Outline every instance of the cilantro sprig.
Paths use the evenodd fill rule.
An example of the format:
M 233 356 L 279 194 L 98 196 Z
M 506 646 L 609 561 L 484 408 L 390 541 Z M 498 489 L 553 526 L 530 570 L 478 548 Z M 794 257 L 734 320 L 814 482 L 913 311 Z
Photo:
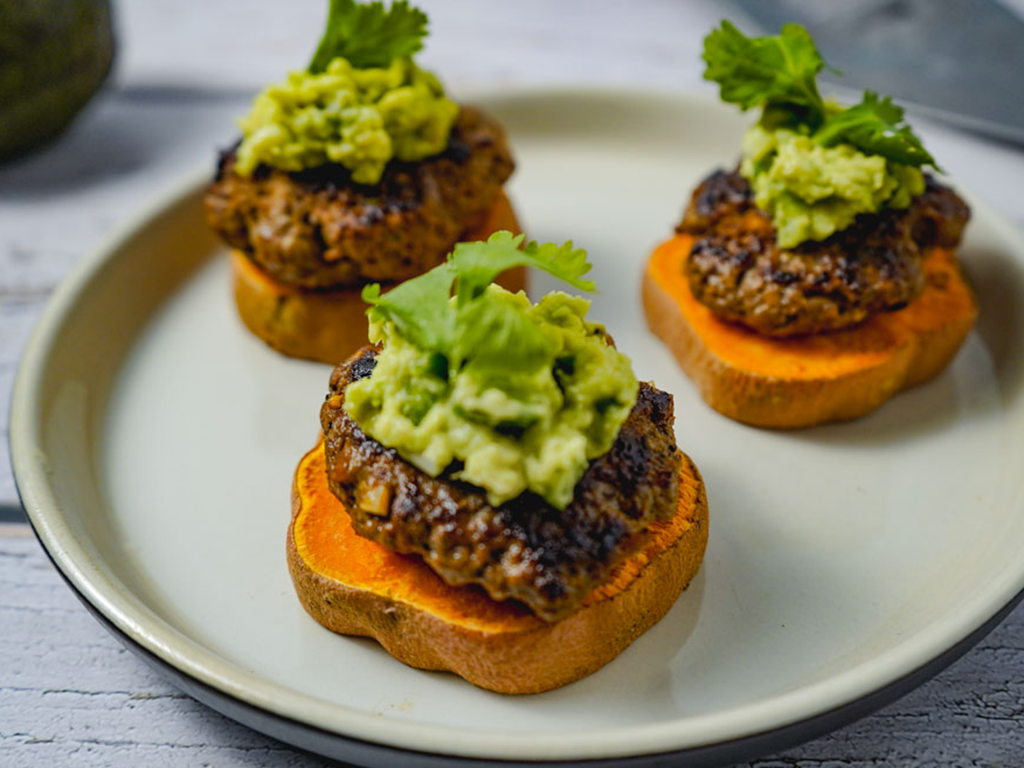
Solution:
M 413 55 L 421 49 L 427 33 L 428 17 L 424 12 L 408 4 L 407 0 L 395 0 L 387 9 L 382 1 L 358 5 L 355 0 L 330 0 L 325 32 L 308 67 L 310 74 L 323 72 L 332 59 L 343 57 L 356 68 L 385 67 L 397 59 Z
M 570 240 L 562 245 L 530 243 L 523 245 L 524 236 L 500 230 L 484 242 L 459 243 L 443 264 L 382 294 L 378 283 L 365 286 L 361 296 L 371 307 L 368 313 L 372 322 L 389 321 L 401 336 L 423 350 L 443 356 L 450 368 L 457 369 L 466 360 L 473 359 L 491 367 L 513 370 L 527 368 L 550 355 L 551 340 L 517 306 L 485 290 L 503 271 L 522 266 L 537 267 L 583 291 L 594 291 L 594 282 L 583 277 L 591 268 L 585 250 L 575 248 Z
M 703 58 L 706 63 L 705 79 L 719 83 L 722 101 L 737 104 L 743 111 L 762 106 L 762 122 L 771 127 L 782 125 L 803 130 L 822 146 L 830 147 L 842 142 L 851 144 L 861 151 L 911 166 L 937 165 L 904 119 L 904 111 L 887 96 L 880 99 L 873 91 L 866 91 L 860 104 L 836 111 L 828 107 L 818 91 L 816 77 L 826 65 L 806 28 L 795 24 L 784 25 L 777 36 L 749 38 L 725 19 L 720 26 L 705 37 Z
M 707 65 L 703 78 L 719 83 L 721 96 L 724 101 L 737 104 L 745 111 L 755 107 L 769 105 L 781 107 L 797 115 L 809 126 L 817 127 L 825 118 L 825 104 L 817 89 L 816 77 L 825 64 L 810 35 L 801 25 L 786 24 L 777 37 L 748 38 L 730 22 L 724 19 L 720 27 L 705 36 L 703 58 Z
M 847 108 L 829 117 L 814 135 L 815 141 L 828 148 L 845 140 L 867 154 L 880 155 L 896 162 L 913 166 L 936 165 L 935 161 L 912 130 L 904 121 L 904 111 L 887 96 L 880 99 L 876 92 L 866 90 L 861 103 Z

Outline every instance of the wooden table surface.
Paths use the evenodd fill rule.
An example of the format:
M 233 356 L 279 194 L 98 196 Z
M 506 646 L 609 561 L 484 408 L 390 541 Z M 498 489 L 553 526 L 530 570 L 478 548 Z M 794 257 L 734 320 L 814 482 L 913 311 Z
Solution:
M 112 81 L 61 141 L 36 155 L 0 168 L 0 402 L 7 402 L 22 348 L 51 291 L 78 259 L 96 245 L 117 222 L 184 173 L 213 161 L 214 149 L 233 138 L 233 120 L 259 85 L 304 64 L 319 29 L 325 4 L 319 0 L 283 3 L 272 0 L 138 0 L 118 4 L 119 58 Z M 123 649 L 84 611 L 47 561 L 18 508 L 5 440 L 0 447 L 0 766 L 316 766 L 323 762 L 233 723 L 184 696 Z M 705 1 L 531 0 L 424 0 L 435 29 L 423 61 L 443 74 L 451 90 L 551 84 L 642 85 L 669 89 L 702 88 L 698 58 L 701 37 L 729 8 Z M 762 768 L 773 766 L 1024 766 L 1024 606 L 964 659 L 902 700 L 831 735 L 753 763 Z M 916 119 L 929 147 L 949 173 L 1024 227 L 1024 151 Z M 1 406 L 0 429 L 7 431 L 7 407 Z

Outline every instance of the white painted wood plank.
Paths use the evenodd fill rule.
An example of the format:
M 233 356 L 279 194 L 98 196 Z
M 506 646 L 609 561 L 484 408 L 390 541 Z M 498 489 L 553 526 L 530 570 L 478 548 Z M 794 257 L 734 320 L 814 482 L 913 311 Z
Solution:
M 316 766 L 322 763 L 225 719 L 181 693 L 125 650 L 91 618 L 54 570 L 26 526 L 5 526 L 0 532 L 0 766 L 161 766 L 207 765 L 216 766 Z
M 571 82 L 635 82 L 638 75 L 649 82 L 665 86 L 701 80 L 697 63 L 703 34 L 723 15 L 722 5 L 707 1 L 647 0 L 626 3 L 619 0 L 530 0 L 469 2 L 423 0 L 417 4 L 430 14 L 431 34 L 422 60 L 442 73 L 451 86 L 537 80 Z M 123 83 L 215 85 L 253 90 L 290 68 L 302 68 L 308 61 L 319 35 L 326 4 L 320 0 L 297 0 L 285 4 L 274 0 L 251 0 L 243 4 L 228 0 L 202 1 L 202 16 L 185 10 L 200 5 L 196 1 L 152 0 L 121 4 L 118 13 L 123 42 L 117 78 Z

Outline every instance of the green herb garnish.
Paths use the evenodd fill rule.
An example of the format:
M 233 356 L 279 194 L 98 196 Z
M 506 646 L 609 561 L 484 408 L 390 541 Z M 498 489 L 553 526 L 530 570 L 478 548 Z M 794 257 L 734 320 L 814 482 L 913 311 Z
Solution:
M 705 37 L 703 58 L 707 65 L 704 78 L 719 83 L 721 99 L 747 110 L 759 106 L 763 108 L 761 122 L 769 129 L 783 126 L 802 131 L 824 147 L 831 147 L 845 141 L 867 154 L 878 155 L 898 163 L 914 166 L 935 165 L 935 161 L 903 119 L 904 111 L 887 97 L 880 99 L 873 91 L 866 91 L 860 105 L 837 109 L 825 103 L 818 90 L 816 80 L 818 74 L 826 65 L 807 30 L 796 23 L 785 25 L 778 36 L 748 38 L 727 20 L 719 27 Z
M 459 243 L 443 264 L 382 294 L 379 286 L 367 286 L 362 297 L 371 305 L 369 339 L 381 345 L 372 374 L 347 385 L 344 408 L 364 432 L 433 477 L 449 470 L 451 478 L 485 488 L 489 503 L 497 506 L 529 490 L 561 510 L 574 499 L 574 490 L 590 461 L 609 450 L 636 401 L 639 386 L 628 358 L 611 344 L 602 325 L 585 320 L 591 302 L 579 296 L 553 291 L 533 303 L 523 292 L 513 293 L 491 282 L 506 269 L 526 266 L 539 268 L 582 290 L 591 291 L 595 285 L 584 277 L 591 267 L 584 252 L 571 244 L 539 244 L 503 231 L 482 242 Z
M 817 89 L 816 76 L 824 66 L 824 62 L 807 30 L 796 24 L 784 25 L 779 36 L 755 38 L 746 37 L 730 21 L 724 20 L 719 28 L 705 36 L 703 58 L 707 65 L 703 78 L 719 83 L 721 98 L 726 102 L 738 104 L 744 111 L 759 106 L 781 107 L 812 127 L 817 127 L 825 118 L 825 104 Z
M 530 243 L 523 245 L 524 236 L 500 230 L 486 241 L 457 244 L 445 263 L 418 277 L 405 281 L 383 295 L 377 283 L 365 287 L 361 296 L 370 305 L 369 316 L 373 322 L 389 321 L 400 335 L 424 351 L 443 355 L 452 369 L 456 371 L 465 360 L 474 359 L 498 368 L 509 369 L 528 367 L 550 353 L 551 340 L 523 313 L 484 289 L 501 273 L 514 267 L 529 266 L 539 268 L 581 290 L 594 291 L 594 282 L 582 278 L 592 268 L 583 249 L 576 249 L 570 241 L 562 245 Z
M 898 163 L 918 167 L 925 165 L 936 165 L 934 159 L 908 125 L 903 122 L 904 111 L 887 96 L 880 99 L 875 92 L 869 90 L 864 93 L 861 103 L 842 110 L 830 116 L 812 137 L 822 146 L 831 147 L 843 141 L 848 142 L 867 154 L 879 155 Z
M 399 58 L 408 57 L 419 51 L 427 34 L 428 17 L 424 12 L 408 4 L 407 0 L 396 0 L 387 9 L 382 1 L 359 5 L 353 0 L 330 0 L 326 29 L 308 68 L 309 73 L 322 73 L 333 59 L 341 57 L 357 68 L 386 67 Z

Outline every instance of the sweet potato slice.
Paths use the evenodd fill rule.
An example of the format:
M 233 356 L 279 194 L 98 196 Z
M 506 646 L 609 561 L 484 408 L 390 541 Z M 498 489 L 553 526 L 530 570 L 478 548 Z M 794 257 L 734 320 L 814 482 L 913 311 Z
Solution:
M 503 693 L 534 693 L 557 688 L 591 674 L 621 653 L 631 642 L 662 618 L 700 567 L 709 531 L 706 495 L 699 471 L 684 453 L 677 510 L 671 521 L 654 525 L 647 546 L 617 567 L 609 582 L 591 592 L 580 611 L 557 623 L 546 624 L 518 602 L 496 602 L 474 586 L 449 586 L 417 557 L 400 555 L 356 534 L 342 505 L 327 486 L 322 442 L 303 457 L 296 470 L 293 488 L 293 515 L 287 538 L 287 558 L 296 592 L 307 612 L 322 625 L 338 633 L 372 637 L 401 662 L 420 669 L 452 671 L 477 686 Z
M 250 331 L 273 348 L 288 356 L 335 364 L 366 343 L 367 323 L 365 312 L 367 305 L 360 299 L 361 287 L 329 291 L 307 290 L 282 283 L 260 269 L 240 251 L 234 250 L 230 254 L 235 302 L 242 320 Z M 500 193 L 497 201 L 484 221 L 463 235 L 463 240 L 480 240 L 499 230 L 520 231 L 512 206 L 504 193 Z M 526 287 L 526 270 L 518 267 L 503 274 L 497 282 L 513 292 Z
M 879 314 L 852 328 L 838 332 L 784 339 L 767 339 L 743 327 L 719 320 L 693 297 L 683 271 L 693 243 L 691 235 L 679 234 L 656 248 L 649 259 L 643 281 L 643 303 L 649 328 L 665 343 L 711 407 L 729 417 L 751 425 L 776 428 L 794 428 L 859 417 L 872 411 L 899 391 L 927 381 L 943 370 L 955 355 L 976 320 L 977 304 L 952 251 L 934 248 L 924 262 L 927 284 L 921 296 L 900 311 Z

